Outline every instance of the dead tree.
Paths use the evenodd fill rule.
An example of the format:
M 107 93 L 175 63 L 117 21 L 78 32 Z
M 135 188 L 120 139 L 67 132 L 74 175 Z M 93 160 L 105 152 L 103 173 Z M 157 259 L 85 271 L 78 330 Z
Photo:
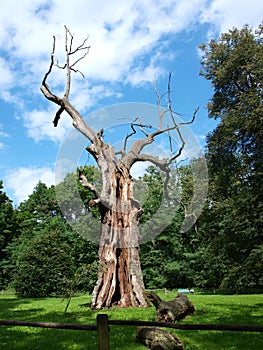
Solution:
M 185 294 L 178 293 L 174 300 L 168 301 L 162 300 L 155 292 L 146 293 L 147 297 L 156 308 L 156 322 L 175 322 L 185 318 L 188 314 L 189 315 L 193 314 L 195 310 L 193 304 L 189 300 Z
M 138 161 L 147 161 L 158 167 L 166 174 L 169 180 L 169 167 L 182 153 L 185 143 L 180 131 L 180 125 L 175 120 L 170 98 L 170 77 L 169 79 L 167 97 L 168 104 L 165 109 L 161 109 L 161 98 L 157 92 L 158 105 L 160 112 L 158 129 L 150 133 L 140 121 L 133 124 L 133 129 L 140 130 L 142 138 L 136 139 L 128 151 L 125 146 L 130 135 L 125 137 L 123 149 L 115 151 L 110 143 L 105 144 L 103 138 L 103 131 L 97 131 L 91 128 L 79 112 L 69 101 L 72 73 L 78 73 L 76 66 L 79 61 L 85 58 L 89 51 L 89 46 L 86 45 L 87 39 L 74 49 L 73 36 L 65 26 L 66 39 L 65 46 L 66 63 L 61 67 L 54 61 L 56 38 L 54 37 L 50 66 L 42 81 L 41 91 L 48 100 L 59 106 L 53 122 L 55 127 L 58 125 L 61 115 L 64 111 L 72 118 L 73 126 L 89 140 L 90 146 L 86 149 L 94 158 L 102 174 L 102 187 L 100 191 L 87 181 L 84 174 L 80 173 L 80 181 L 95 194 L 95 198 L 89 205 L 99 205 L 101 217 L 99 256 L 99 264 L 105 267 L 99 271 L 96 285 L 93 292 L 91 307 L 96 308 L 109 307 L 116 304 L 122 307 L 136 306 L 143 307 L 147 305 L 144 295 L 144 287 L 140 263 L 139 250 L 139 219 L 143 211 L 139 202 L 133 198 L 133 182 L 130 172 L 131 167 Z M 151 154 L 143 153 L 145 146 L 152 144 L 159 135 L 170 132 L 172 130 L 176 130 L 181 143 L 179 150 L 168 159 L 160 159 Z M 65 69 L 67 77 L 64 96 L 60 97 L 48 86 L 47 81 L 54 68 Z M 170 118 L 169 123 L 165 120 L 165 127 L 163 121 L 166 116 Z M 191 121 L 194 120 L 195 113 Z

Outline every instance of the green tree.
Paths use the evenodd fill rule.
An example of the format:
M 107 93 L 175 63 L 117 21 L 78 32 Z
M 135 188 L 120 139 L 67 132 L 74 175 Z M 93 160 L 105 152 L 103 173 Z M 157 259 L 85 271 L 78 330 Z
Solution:
M 263 91 L 262 87 L 263 77 L 263 24 L 255 32 L 246 25 L 240 30 L 235 28 L 224 34 L 217 40 L 211 40 L 209 44 L 200 45 L 203 52 L 201 75 L 210 80 L 214 88 L 214 93 L 208 105 L 209 118 L 218 119 L 218 125 L 212 133 L 207 136 L 207 156 L 210 176 L 209 203 L 202 219 L 202 231 L 206 239 L 206 258 L 210 273 L 210 282 L 220 288 L 226 288 L 231 291 L 243 291 L 251 287 L 258 288 L 262 287 L 262 281 L 252 268 L 251 261 L 256 261 L 255 255 L 261 260 L 261 249 L 258 249 L 262 243 L 262 226 L 263 216 L 262 212 L 263 186 L 262 178 L 263 170 L 262 166 L 263 142 L 262 134 L 263 130 Z
M 29 297 L 36 297 L 59 296 L 63 295 L 63 291 L 69 288 L 69 281 L 71 281 L 73 277 L 73 263 L 70 252 L 71 248 L 68 243 L 58 231 L 52 231 L 46 230 L 29 241 L 27 245 L 18 257 L 16 264 L 17 269 L 14 280 L 14 286 L 18 296 Z
M 76 173 L 68 173 L 65 177 L 62 182 L 57 185 L 55 190 L 58 201 L 65 220 L 70 223 L 71 227 L 83 237 L 84 237 L 88 240 L 98 243 L 98 240 L 100 228 L 100 217 L 98 207 L 89 205 L 90 202 L 95 199 L 94 193 L 82 185 L 78 179 L 78 173 L 84 174 L 87 180 L 91 182 L 96 178 L 96 185 L 99 186 L 101 176 L 99 170 L 93 166 L 86 166 L 77 169 Z M 67 190 L 65 193 L 65 187 Z
M 48 187 L 42 183 L 38 183 L 29 198 L 20 205 L 16 213 L 19 226 L 19 235 L 6 247 L 7 255 L 4 261 L 5 270 L 13 277 L 12 281 L 18 295 L 25 296 L 39 296 L 58 295 L 66 297 L 71 296 L 74 291 L 90 291 L 96 280 L 97 267 L 95 262 L 97 259 L 97 246 L 88 241 L 74 232 L 61 213 L 56 198 L 56 190 L 54 186 Z
M 17 233 L 17 229 L 15 213 L 11 200 L 3 190 L 3 183 L 4 182 L 0 181 L 0 288 L 5 288 L 9 281 L 10 275 L 4 270 L 4 262 L 7 256 L 6 249 L 8 245 L 13 240 Z
M 40 222 L 48 217 L 52 217 L 57 215 L 61 215 L 59 207 L 56 199 L 55 186 L 47 187 L 48 186 L 40 181 L 35 187 L 32 194 L 29 195 L 28 199 L 20 204 L 18 208 L 18 211 L 31 213 L 32 218 L 34 217 L 38 223 Z
M 181 167 L 174 172 L 175 182 L 179 181 L 180 185 L 176 185 L 177 200 L 175 203 L 169 202 L 169 210 L 175 213 L 172 221 L 161 234 L 141 246 L 141 260 L 145 284 L 147 288 L 167 288 L 172 289 L 178 287 L 189 287 L 203 285 L 203 248 L 199 245 L 200 237 L 197 226 L 183 233 L 181 231 L 182 225 L 185 218 L 185 212 L 189 205 L 193 196 L 193 172 L 190 164 Z M 143 183 L 148 185 L 148 196 L 144 203 L 145 212 L 142 216 L 143 221 L 155 213 L 159 206 L 163 196 L 163 189 L 162 185 L 164 180 L 162 174 L 157 168 L 149 167 L 143 178 Z M 177 201 L 180 197 L 180 202 Z
M 263 122 L 263 89 L 262 85 L 263 77 L 263 25 L 260 25 L 258 30 L 254 32 L 247 26 L 240 30 L 234 29 L 220 37 L 219 41 L 211 40 L 210 44 L 200 45 L 204 53 L 201 65 L 201 75 L 212 82 L 214 89 L 214 94 L 208 106 L 209 117 L 219 119 L 219 124 L 215 131 L 208 136 L 208 153 L 211 171 L 217 176 L 217 184 L 220 188 L 220 192 L 225 196 L 225 189 L 238 190 L 241 185 L 255 187 L 262 183 L 262 160 L 263 144 L 262 140 Z M 225 186 L 230 182 L 231 186 Z

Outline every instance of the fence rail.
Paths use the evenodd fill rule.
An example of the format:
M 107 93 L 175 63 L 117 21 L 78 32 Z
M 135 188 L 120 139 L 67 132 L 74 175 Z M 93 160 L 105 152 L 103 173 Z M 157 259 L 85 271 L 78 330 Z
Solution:
M 165 322 L 152 322 L 148 321 L 128 320 L 109 320 L 107 314 L 98 314 L 96 324 L 63 324 L 59 323 L 37 322 L 33 322 L 14 320 L 0 320 L 0 325 L 7 326 L 23 326 L 30 327 L 51 328 L 60 329 L 83 330 L 90 330 L 97 331 L 98 335 L 98 350 L 110 350 L 109 331 L 109 325 L 136 326 L 145 326 L 171 328 L 175 329 L 190 330 L 223 331 L 257 332 L 263 332 L 263 326 L 251 326 L 231 325 L 209 324 L 177 324 Z
M 110 320 L 108 321 L 109 325 L 114 325 L 147 326 L 152 326 L 169 328 L 187 330 L 199 330 L 230 331 L 253 332 L 263 332 L 263 326 L 249 326 L 231 325 L 209 324 L 177 324 L 165 322 L 150 322 L 146 321 L 120 320 Z

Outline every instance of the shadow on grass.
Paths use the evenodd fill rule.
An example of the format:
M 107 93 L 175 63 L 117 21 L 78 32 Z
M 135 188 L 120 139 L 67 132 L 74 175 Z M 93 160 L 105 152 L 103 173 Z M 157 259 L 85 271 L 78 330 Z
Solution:
M 98 347 L 97 342 L 97 335 L 95 331 L 88 331 L 88 334 L 84 331 L 59 330 L 34 328 L 30 327 L 7 327 L 3 326 L 0 330 L 0 335 L 1 349 L 6 350 L 27 350 L 29 349 L 40 350 L 75 349 L 73 350 L 95 349 Z
M 198 322 L 202 323 L 206 322 L 207 323 L 226 324 L 235 325 L 262 325 L 263 321 L 263 303 L 257 303 L 253 305 L 240 305 L 230 304 L 224 303 L 224 305 L 215 303 L 206 308 L 201 309 L 197 309 L 193 318 L 192 319 L 193 322 L 198 323 Z
M 97 345 L 97 336 L 96 332 L 77 331 L 54 329 L 46 329 L 23 326 L 0 326 L 0 349 L 12 350 L 16 349 L 25 350 L 29 349 L 40 350 L 44 350 L 48 349 L 52 350 L 59 349 L 96 349 Z M 42 322 L 75 323 L 77 323 L 81 313 L 70 315 L 66 315 L 62 312 L 51 312 L 44 307 L 33 307 L 37 305 L 44 305 L 48 301 L 44 298 L 37 299 L 17 298 L 9 298 L 5 297 L 0 299 L 0 319 Z
M 59 349 L 76 350 L 93 350 L 98 349 L 98 340 L 96 331 L 82 331 L 72 330 L 50 329 L 44 329 L 28 327 L 11 327 L 1 326 L 0 331 L 0 348 L 4 350 L 26 350 L 30 349 L 39 350 L 55 350 Z M 135 337 L 136 333 L 136 327 L 122 327 L 112 326 L 110 329 L 110 341 L 111 349 L 120 350 L 140 350 L 146 349 L 137 342 Z
M 263 333 L 251 332 L 212 331 L 186 331 L 176 330 L 175 332 L 184 343 L 187 350 L 229 350 L 233 349 L 240 350 L 261 350 L 263 342 Z M 195 324 L 199 323 L 203 324 L 207 323 L 212 324 L 241 325 L 262 325 L 263 321 L 263 303 L 256 303 L 252 305 L 230 303 L 223 302 L 225 303 L 209 303 L 206 305 L 202 303 L 201 309 L 197 307 L 195 314 L 191 317 L 188 317 L 180 323 L 186 323 Z
M 0 326 L 0 350 L 26 350 L 30 349 L 39 350 L 55 350 L 59 349 L 72 350 L 94 350 L 98 348 L 97 331 L 86 331 L 51 329 L 46 329 L 27 327 Z M 0 298 L 0 318 L 42 322 L 77 323 L 95 324 L 98 311 L 93 311 L 83 305 L 83 300 L 78 298 L 74 300 L 69 309 L 74 311 L 67 314 L 63 313 L 65 302 L 51 298 L 35 299 L 9 298 Z M 262 324 L 262 311 L 263 303 L 257 301 L 253 303 L 248 299 L 248 304 L 237 299 L 225 300 L 221 302 L 216 299 L 210 300 L 202 298 L 196 301 L 196 313 L 179 323 L 206 323 L 252 325 Z M 204 331 L 193 331 L 173 330 L 184 343 L 186 350 L 229 350 L 233 349 L 240 350 L 261 350 L 263 341 L 263 333 Z M 112 350 L 143 350 L 147 349 L 136 341 L 136 327 L 126 326 L 110 326 L 110 342 Z M 107 313 L 110 319 L 132 319 L 153 321 L 155 317 L 155 310 L 152 306 L 146 309 L 113 309 L 100 311 L 100 313 Z
M 36 314 L 44 310 L 42 309 L 44 308 L 32 308 L 24 309 L 23 305 L 24 306 L 26 305 L 30 306 L 31 305 L 31 301 L 26 299 L 8 298 L 3 298 L 5 299 L 0 299 L 0 319 L 17 320 L 27 320 L 31 318 L 31 316 L 35 317 Z
M 30 349 L 39 350 L 55 350 L 59 349 L 74 350 L 94 350 L 98 348 L 98 340 L 96 331 L 82 330 L 83 331 L 75 330 L 47 329 L 34 327 L 20 326 L 0 326 L 0 350 L 26 350 Z M 77 310 L 66 314 L 62 311 L 58 311 L 50 312 L 50 304 L 48 308 L 42 307 L 34 307 L 35 305 L 48 303 L 51 299 L 44 299 L 0 298 L 0 319 L 42 322 L 69 323 L 79 323 L 96 324 L 96 317 L 99 311 L 93 311 L 79 304 L 77 306 Z M 117 327 L 115 326 L 110 328 L 110 339 L 111 349 L 122 350 L 129 350 L 127 349 L 141 350 L 146 348 L 136 342 L 136 327 Z M 64 309 L 63 305 L 59 304 L 62 310 Z M 112 316 L 114 312 L 110 312 Z
M 176 333 L 179 338 L 183 341 L 186 350 L 233 350 L 231 349 L 240 350 L 262 350 L 262 343 L 263 339 L 262 334 L 258 333 L 231 332 L 205 331 L 189 331 L 185 332 L 181 331 L 177 331 Z

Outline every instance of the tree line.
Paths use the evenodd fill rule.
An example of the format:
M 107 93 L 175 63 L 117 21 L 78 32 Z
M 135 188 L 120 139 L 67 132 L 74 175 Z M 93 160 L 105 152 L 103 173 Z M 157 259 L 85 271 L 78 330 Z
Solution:
M 194 226 L 186 232 L 181 233 L 180 229 L 184 219 L 184 209 L 182 205 L 178 208 L 170 225 L 159 235 L 140 245 L 140 256 L 145 288 L 160 288 L 197 287 L 205 290 L 224 291 L 231 293 L 241 293 L 261 290 L 263 285 L 262 197 L 263 111 L 263 53 L 262 36 L 263 24 L 255 31 L 246 26 L 239 30 L 235 28 L 221 35 L 219 39 L 200 46 L 202 54 L 200 74 L 212 84 L 214 91 L 208 105 L 208 116 L 218 121 L 217 127 L 207 136 L 206 149 L 206 157 L 209 174 L 209 187 L 207 201 L 200 216 Z M 69 295 L 78 291 L 91 292 L 96 282 L 98 270 L 106 268 L 98 264 L 98 247 L 95 243 L 76 233 L 67 222 L 67 217 L 73 214 L 59 208 L 56 195 L 60 188 L 54 186 L 48 187 L 43 183 L 39 182 L 30 196 L 15 209 L 12 204 L 12 200 L 5 194 L 3 181 L 0 181 L 0 288 L 13 287 L 18 295 L 35 297 Z M 162 196 L 163 173 L 152 165 L 143 176 L 135 182 L 138 189 L 144 182 L 148 187 L 148 195 L 144 202 L 144 212 L 140 219 L 143 223 L 156 212 Z M 190 163 L 177 169 L 180 180 L 182 204 L 188 205 L 193 189 L 193 176 Z M 78 184 L 79 193 L 85 205 L 90 208 L 87 226 L 91 237 L 99 219 L 98 209 L 88 205 L 94 194 L 90 190 Z M 87 166 L 81 169 L 87 179 L 92 176 L 95 167 Z M 68 174 L 64 180 L 69 187 L 76 178 L 76 174 Z M 74 199 L 63 198 L 65 203 Z

